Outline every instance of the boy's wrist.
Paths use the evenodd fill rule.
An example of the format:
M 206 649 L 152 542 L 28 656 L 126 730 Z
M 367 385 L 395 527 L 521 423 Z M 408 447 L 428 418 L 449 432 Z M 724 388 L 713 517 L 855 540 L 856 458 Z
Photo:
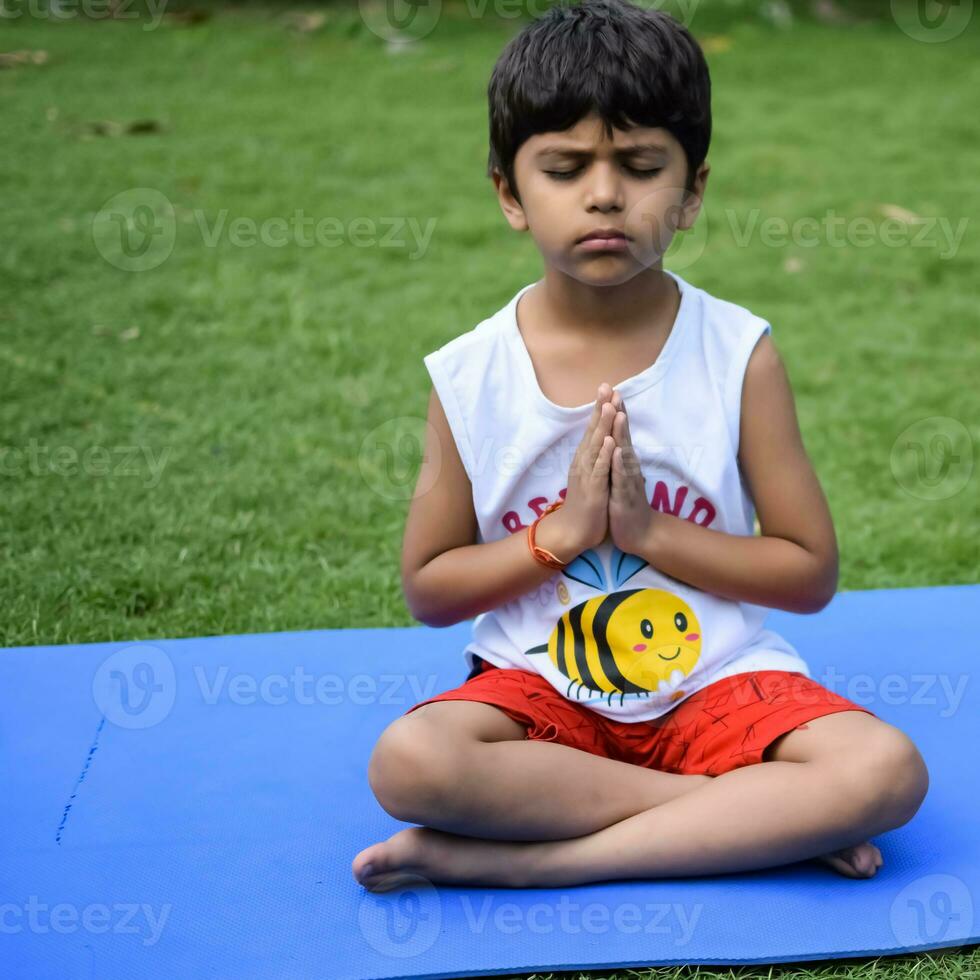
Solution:
M 562 561 L 567 563 L 574 559 L 582 549 L 568 527 L 566 521 L 562 519 L 562 510 L 560 509 L 542 517 L 538 522 L 535 532 L 535 544 L 549 551 Z
M 664 546 L 664 534 L 666 529 L 662 514 L 652 511 L 649 522 L 645 531 L 641 545 L 640 553 L 652 566 L 659 557 Z

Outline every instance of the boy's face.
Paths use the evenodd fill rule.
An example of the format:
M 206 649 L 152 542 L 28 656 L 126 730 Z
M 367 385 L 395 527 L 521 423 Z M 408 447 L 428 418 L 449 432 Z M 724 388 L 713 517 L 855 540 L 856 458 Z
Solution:
M 600 118 L 592 113 L 567 131 L 535 134 L 519 147 L 513 166 L 520 202 L 514 197 L 504 177 L 495 171 L 493 177 L 501 208 L 514 230 L 529 230 L 547 263 L 577 280 L 594 285 L 611 285 L 624 282 L 646 269 L 659 267 L 676 231 L 690 228 L 698 214 L 709 169 L 705 161 L 697 171 L 690 194 L 684 190 L 688 167 L 682 146 L 670 132 L 662 128 L 637 127 L 628 131 L 613 129 L 613 140 L 606 139 Z M 626 237 L 618 242 L 582 242 L 584 236 L 601 229 L 614 229 Z

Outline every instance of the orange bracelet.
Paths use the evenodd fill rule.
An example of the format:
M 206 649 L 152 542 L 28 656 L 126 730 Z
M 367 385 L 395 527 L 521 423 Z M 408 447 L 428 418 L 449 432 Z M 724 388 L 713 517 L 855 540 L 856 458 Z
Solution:
M 565 568 L 569 563 L 563 561 L 546 549 L 535 544 L 535 532 L 537 524 L 543 517 L 563 506 L 565 500 L 561 499 L 549 505 L 527 529 L 527 537 L 529 549 L 535 560 L 548 567 L 559 570 Z

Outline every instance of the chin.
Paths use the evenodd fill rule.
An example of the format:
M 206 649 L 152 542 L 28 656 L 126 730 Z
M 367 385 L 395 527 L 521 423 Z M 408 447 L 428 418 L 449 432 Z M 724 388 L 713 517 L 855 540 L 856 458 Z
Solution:
M 611 256 L 593 257 L 578 262 L 570 269 L 563 269 L 569 277 L 585 284 L 595 286 L 611 286 L 620 285 L 631 280 L 639 273 L 643 271 L 630 256 L 615 255 Z

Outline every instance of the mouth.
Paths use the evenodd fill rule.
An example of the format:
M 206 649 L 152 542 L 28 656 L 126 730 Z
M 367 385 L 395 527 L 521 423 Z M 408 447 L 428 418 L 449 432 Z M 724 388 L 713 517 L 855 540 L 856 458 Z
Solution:
M 579 244 L 585 241 L 600 239 L 604 240 L 619 239 L 630 239 L 623 229 L 611 227 L 595 229 L 577 239 L 576 244 Z
M 588 251 L 623 251 L 628 247 L 629 237 L 620 232 L 595 232 L 578 240 L 575 246 Z
M 677 647 L 675 654 L 671 656 L 667 656 L 662 653 L 658 653 L 658 657 L 664 660 L 668 661 L 672 661 L 676 659 L 680 656 L 681 652 L 681 648 Z

